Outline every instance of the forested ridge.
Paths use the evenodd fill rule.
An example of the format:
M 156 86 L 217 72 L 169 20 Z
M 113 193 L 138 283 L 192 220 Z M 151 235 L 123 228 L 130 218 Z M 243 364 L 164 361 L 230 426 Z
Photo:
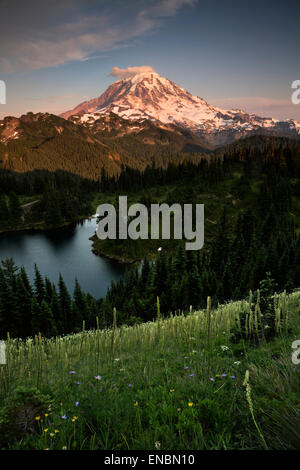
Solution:
M 38 229 L 42 229 L 58 227 L 84 217 L 90 216 L 93 212 L 95 208 L 95 196 L 99 191 L 99 183 L 59 170 L 52 172 L 40 170 L 36 170 L 28 173 L 18 173 L 6 170 L 0 170 L 0 232 L 12 230 L 33 228 Z
M 103 170 L 100 184 L 74 178 L 73 185 L 65 189 L 69 176 L 63 173 L 45 177 L 46 185 L 52 179 L 58 195 L 67 191 L 93 191 L 98 184 L 104 203 L 128 191 L 130 201 L 143 201 L 146 205 L 152 202 L 206 203 L 208 212 L 207 217 L 215 217 L 206 221 L 205 246 L 199 252 L 185 251 L 183 241 L 156 241 L 156 245 L 151 245 L 151 240 L 133 246 L 134 242 L 130 240 L 110 241 L 106 249 L 115 251 L 119 248 L 125 255 L 137 250 L 139 259 L 144 259 L 141 268 L 130 268 L 125 278 L 112 285 L 104 299 L 95 299 L 83 293 L 77 282 L 73 296 L 68 292 L 61 277 L 57 286 L 40 275 L 37 266 L 34 284 L 30 285 L 24 269 L 17 269 L 11 261 L 2 262 L 0 274 L 0 333 L 3 338 L 9 333 L 14 336 L 25 336 L 39 332 L 49 336 L 81 330 L 83 319 L 88 327 L 94 327 L 98 316 L 101 327 L 110 326 L 113 321 L 113 308 L 117 309 L 119 322 L 130 324 L 153 319 L 156 314 L 158 296 L 162 315 L 177 311 L 189 311 L 190 305 L 196 308 L 205 306 L 207 296 L 211 296 L 213 305 L 232 299 L 246 298 L 250 290 L 256 290 L 264 279 L 275 291 L 290 290 L 299 287 L 300 273 L 300 212 L 299 145 L 287 139 L 270 139 L 266 142 L 258 138 L 256 151 L 253 143 L 249 146 L 249 141 L 240 142 L 222 154 L 222 158 L 203 160 L 197 165 L 190 162 L 178 166 L 170 165 L 165 169 L 157 168 L 153 165 L 142 172 L 124 167 L 119 178 L 111 177 Z M 17 182 L 14 186 L 16 192 L 24 193 L 25 187 L 35 195 L 40 175 L 27 177 L 3 172 L 1 177 L 10 188 L 15 177 Z M 146 260 L 156 252 L 155 262 Z M 164 248 L 157 254 L 157 242 Z
M 0 169 L 10 170 L 23 173 L 38 169 L 52 171 L 61 170 L 97 181 L 103 167 L 109 175 L 116 175 L 120 173 L 122 165 L 143 170 L 153 161 L 156 167 L 166 167 L 170 161 L 176 163 L 186 160 L 198 161 L 203 154 L 207 154 L 210 150 L 205 143 L 191 133 L 175 127 L 171 130 L 161 128 L 148 121 L 143 122 L 143 129 L 138 132 L 128 132 L 124 129 L 115 130 L 121 123 L 123 127 L 129 125 L 127 121 L 116 116 L 109 116 L 113 126 L 109 131 L 98 128 L 94 130 L 84 126 L 48 113 L 28 113 L 19 118 L 7 117 L 0 121 Z M 107 118 L 101 118 L 101 122 Z

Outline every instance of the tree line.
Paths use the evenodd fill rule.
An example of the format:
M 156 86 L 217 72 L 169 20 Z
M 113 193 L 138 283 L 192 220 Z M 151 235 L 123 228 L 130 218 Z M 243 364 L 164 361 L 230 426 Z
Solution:
M 26 174 L 20 174 L 5 170 L 0 170 L 0 229 L 5 230 L 37 223 L 42 221 L 47 227 L 56 227 L 68 222 L 75 220 L 79 217 L 90 215 L 93 211 L 93 201 L 95 193 L 99 190 L 99 185 L 97 182 L 85 179 L 75 175 L 59 170 L 53 173 L 46 171 L 36 171 Z M 36 203 L 28 210 L 22 210 L 21 205 L 21 198 L 34 196 Z
M 28 276 L 24 267 L 18 268 L 12 259 L 1 261 L 0 274 L 0 339 L 6 339 L 8 334 L 12 337 L 26 338 L 40 333 L 49 337 L 75 332 L 81 330 L 84 320 L 87 328 L 92 328 L 95 324 L 95 318 L 99 310 L 96 300 L 89 294 L 85 294 L 76 279 L 73 297 L 69 293 L 61 274 L 57 286 L 46 277 L 42 276 L 37 266 L 35 266 L 35 277 L 33 283 L 30 283 Z

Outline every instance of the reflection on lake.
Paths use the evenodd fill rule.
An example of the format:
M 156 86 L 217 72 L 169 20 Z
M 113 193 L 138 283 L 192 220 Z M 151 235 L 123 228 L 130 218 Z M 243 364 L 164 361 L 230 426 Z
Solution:
M 126 267 L 116 262 L 94 255 L 91 250 L 92 241 L 88 239 L 94 234 L 96 227 L 96 217 L 79 223 L 75 223 L 70 226 L 45 232 L 19 232 L 0 235 L 0 261 L 11 256 L 18 266 L 24 266 L 31 280 L 34 276 L 34 264 L 37 264 L 42 275 L 47 275 L 51 281 L 57 283 L 60 272 L 70 292 L 73 293 L 75 278 L 76 276 L 83 290 L 91 293 L 94 297 L 99 298 L 104 296 L 112 280 L 117 280 L 125 273 Z

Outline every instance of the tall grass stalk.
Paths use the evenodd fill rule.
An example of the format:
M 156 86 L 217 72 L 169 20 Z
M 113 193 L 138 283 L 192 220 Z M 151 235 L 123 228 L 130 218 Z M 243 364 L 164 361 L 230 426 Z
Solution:
M 268 446 L 267 445 L 264 437 L 256 421 L 254 413 L 254 409 L 252 400 L 251 395 L 251 386 L 249 380 L 249 370 L 246 370 L 245 376 L 244 380 L 243 385 L 246 389 L 246 396 L 250 411 L 252 418 L 258 433 L 263 442 L 265 449 L 268 450 Z

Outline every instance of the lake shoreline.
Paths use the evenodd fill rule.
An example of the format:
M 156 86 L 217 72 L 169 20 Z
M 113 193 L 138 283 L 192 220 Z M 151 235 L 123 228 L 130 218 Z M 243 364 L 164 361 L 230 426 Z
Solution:
M 12 229 L 0 230 L 0 237 L 3 236 L 16 233 L 44 233 L 62 229 L 69 227 L 73 224 L 79 223 L 86 220 L 91 220 L 94 218 L 94 214 L 87 216 L 83 216 L 72 221 L 66 222 L 61 225 L 49 227 L 45 227 L 44 222 L 38 222 L 32 225 L 14 228 Z M 115 261 L 121 264 L 126 265 L 132 265 L 137 264 L 143 259 L 133 259 L 124 257 L 109 253 L 103 250 L 96 249 L 94 243 L 96 234 L 88 238 L 92 241 L 91 252 L 96 256 L 103 257 L 112 261 Z M 38 227 L 39 224 L 42 227 Z
M 0 230 L 0 236 L 10 234 L 24 232 L 24 233 L 29 232 L 27 233 L 34 232 L 40 232 L 40 233 L 49 231 L 56 230 L 68 227 L 74 223 L 82 222 L 82 221 L 86 220 L 90 220 L 93 218 L 94 214 L 93 215 L 85 216 L 69 221 L 57 226 L 46 227 L 43 222 L 38 222 L 35 224 L 23 227 L 21 227 L 10 229 Z M 42 227 L 38 227 L 37 225 L 42 225 Z
M 59 274 L 61 274 L 69 292 L 73 294 L 75 286 L 75 278 L 79 283 L 83 292 L 89 293 L 96 299 L 104 298 L 110 286 L 112 281 L 116 282 L 125 275 L 127 265 L 102 256 L 97 256 L 91 251 L 92 243 L 89 238 L 95 233 L 97 220 L 92 216 L 88 218 L 83 218 L 82 222 L 73 223 L 51 230 L 32 230 L 28 226 L 26 230 L 17 230 L 0 234 L 0 260 L 13 259 L 17 267 L 24 266 L 31 282 L 35 280 L 35 265 L 37 265 L 41 275 L 47 278 L 58 287 Z
M 104 257 L 111 260 L 116 261 L 121 264 L 124 264 L 131 265 L 139 263 L 142 259 L 136 259 L 126 258 L 113 254 L 109 254 L 106 252 L 97 248 L 95 248 L 95 239 L 96 235 L 94 235 L 88 239 L 92 240 L 92 245 L 91 252 L 97 256 Z

